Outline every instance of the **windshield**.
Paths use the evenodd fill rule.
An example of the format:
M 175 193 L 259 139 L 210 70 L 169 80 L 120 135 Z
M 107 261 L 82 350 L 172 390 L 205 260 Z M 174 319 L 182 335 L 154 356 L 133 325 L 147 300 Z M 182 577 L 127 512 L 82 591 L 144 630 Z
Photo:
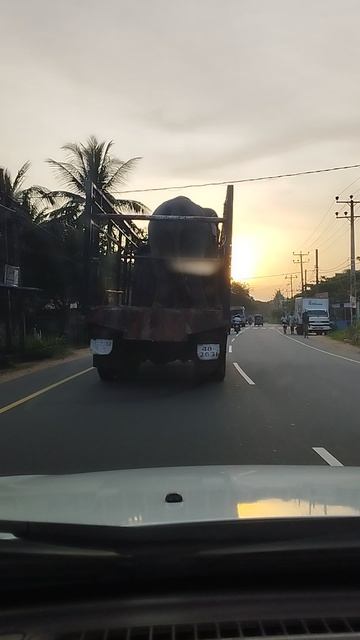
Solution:
M 328 317 L 328 312 L 324 311 L 326 310 L 317 309 L 313 309 L 309 308 L 308 311 L 309 315 L 313 317 Z
M 139 527 L 154 525 L 253 519 L 289 518 L 358 514 L 360 477 L 359 424 L 360 323 L 359 318 L 359 261 L 360 171 L 358 125 L 360 3 L 353 0 L 246 2 L 242 0 L 203 0 L 176 2 L 165 0 L 60 0 L 5 0 L 1 3 L 0 290 L 0 519 Z

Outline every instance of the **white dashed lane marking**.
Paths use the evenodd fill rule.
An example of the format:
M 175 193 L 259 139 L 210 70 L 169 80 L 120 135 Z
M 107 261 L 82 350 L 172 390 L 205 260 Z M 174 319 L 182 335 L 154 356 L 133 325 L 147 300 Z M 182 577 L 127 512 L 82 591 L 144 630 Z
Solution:
M 246 381 L 249 385 L 255 385 L 255 383 L 245 372 L 239 365 L 237 362 L 233 362 L 233 365 L 237 371 Z

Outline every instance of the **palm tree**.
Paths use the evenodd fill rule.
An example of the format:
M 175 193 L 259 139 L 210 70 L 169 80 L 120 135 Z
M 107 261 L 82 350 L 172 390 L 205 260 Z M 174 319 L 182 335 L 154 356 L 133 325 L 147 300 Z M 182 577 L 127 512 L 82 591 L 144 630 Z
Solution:
M 116 210 L 143 212 L 148 209 L 138 201 L 121 199 L 116 197 L 116 189 L 125 183 L 128 175 L 134 168 L 140 158 L 136 157 L 123 162 L 110 154 L 113 142 L 98 141 L 95 136 L 91 136 L 85 144 L 69 143 L 61 147 L 67 154 L 66 161 L 59 161 L 52 159 L 47 160 L 48 164 L 54 169 L 56 174 L 63 182 L 65 190 L 58 190 L 50 192 L 47 196 L 54 206 L 49 215 L 73 223 L 78 220 L 83 212 L 87 188 L 90 183 L 95 184 L 107 197 Z
M 24 189 L 23 184 L 27 176 L 28 171 L 30 167 L 30 162 L 25 162 L 18 171 L 13 180 L 8 168 L 0 167 L 0 203 L 7 207 L 11 208 L 26 214 L 33 222 L 37 224 L 42 222 L 46 216 L 45 207 L 42 197 L 46 190 L 37 186 L 32 186 Z
M 0 194 L 1 202 L 6 206 L 10 206 L 15 202 L 18 204 L 23 192 L 21 188 L 31 163 L 27 162 L 19 169 L 13 181 L 9 170 L 3 167 L 0 167 Z

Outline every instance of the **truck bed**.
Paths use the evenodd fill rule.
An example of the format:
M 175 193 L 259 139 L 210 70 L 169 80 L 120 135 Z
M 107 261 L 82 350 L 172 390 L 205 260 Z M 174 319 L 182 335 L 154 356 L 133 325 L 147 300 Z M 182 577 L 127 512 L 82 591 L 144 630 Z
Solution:
M 228 319 L 224 317 L 223 309 L 217 308 L 200 309 L 196 308 L 185 308 L 179 309 L 155 307 L 115 306 L 98 307 L 91 313 L 90 325 L 121 333 L 123 339 L 137 341 L 172 342 L 183 342 L 191 335 L 228 327 Z

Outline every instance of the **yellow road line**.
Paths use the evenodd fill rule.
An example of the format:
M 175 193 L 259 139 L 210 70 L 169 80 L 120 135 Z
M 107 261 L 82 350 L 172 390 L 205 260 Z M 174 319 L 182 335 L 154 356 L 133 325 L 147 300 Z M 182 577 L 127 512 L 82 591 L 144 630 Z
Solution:
M 94 369 L 90 367 L 77 373 L 67 377 L 59 381 L 41 389 L 12 403 L 4 406 L 0 408 L 0 414 L 4 413 L 37 397 L 53 389 L 74 379 Z

